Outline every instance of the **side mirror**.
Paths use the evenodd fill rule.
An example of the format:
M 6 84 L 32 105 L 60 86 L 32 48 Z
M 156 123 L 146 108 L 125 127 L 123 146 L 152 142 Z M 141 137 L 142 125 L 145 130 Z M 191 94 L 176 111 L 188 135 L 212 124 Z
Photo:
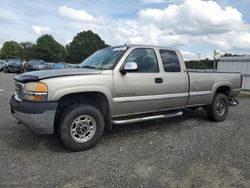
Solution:
M 126 62 L 124 67 L 123 68 L 120 72 L 123 74 L 127 73 L 125 72 L 130 72 L 137 71 L 138 70 L 138 66 L 136 62 Z

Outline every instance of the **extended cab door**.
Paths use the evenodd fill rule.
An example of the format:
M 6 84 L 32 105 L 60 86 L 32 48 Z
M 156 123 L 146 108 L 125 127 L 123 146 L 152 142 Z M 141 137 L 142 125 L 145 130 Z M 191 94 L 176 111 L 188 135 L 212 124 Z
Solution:
M 163 79 L 161 74 L 157 57 L 155 49 L 151 48 L 134 48 L 129 49 L 127 53 L 118 67 L 118 69 L 114 70 L 114 95 L 113 99 L 114 105 L 114 116 L 125 115 L 141 113 L 154 111 L 159 110 L 164 106 L 162 104 L 164 101 L 162 94 L 164 94 L 163 90 L 164 84 Z M 119 70 L 123 67 L 126 62 L 136 62 L 138 66 L 138 70 L 134 72 L 126 72 L 126 74 L 121 74 Z
M 170 49 L 158 49 L 157 53 L 158 53 L 159 57 L 162 67 L 162 73 L 163 71 L 162 77 L 164 81 L 162 86 L 165 94 L 164 103 L 165 108 L 169 109 L 180 108 L 186 106 L 188 98 L 188 76 L 186 72 L 184 71 L 185 67 L 182 57 L 179 51 L 177 51 Z

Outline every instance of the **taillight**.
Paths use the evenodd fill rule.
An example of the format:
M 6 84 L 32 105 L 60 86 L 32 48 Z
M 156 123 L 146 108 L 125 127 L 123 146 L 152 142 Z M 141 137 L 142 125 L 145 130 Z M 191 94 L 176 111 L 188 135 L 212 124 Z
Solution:
M 241 81 L 240 88 L 242 88 L 243 81 L 243 77 L 241 73 Z

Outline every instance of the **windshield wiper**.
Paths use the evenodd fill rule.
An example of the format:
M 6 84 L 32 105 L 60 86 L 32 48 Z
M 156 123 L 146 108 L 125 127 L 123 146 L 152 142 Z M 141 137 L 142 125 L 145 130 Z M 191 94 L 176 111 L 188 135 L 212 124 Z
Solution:
M 85 66 L 80 67 L 83 68 L 94 69 L 98 69 L 96 67 L 87 65 Z

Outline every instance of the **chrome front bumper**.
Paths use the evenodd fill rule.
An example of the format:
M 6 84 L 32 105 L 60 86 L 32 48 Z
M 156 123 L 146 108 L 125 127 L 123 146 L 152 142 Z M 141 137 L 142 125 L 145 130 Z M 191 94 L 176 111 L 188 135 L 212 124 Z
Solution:
M 53 134 L 54 132 L 54 121 L 56 112 L 57 104 L 56 102 L 49 103 L 45 104 L 26 102 L 20 102 L 16 100 L 15 100 L 13 96 L 10 102 L 11 112 L 13 116 L 23 124 L 27 126 L 28 128 L 34 132 L 41 134 Z

